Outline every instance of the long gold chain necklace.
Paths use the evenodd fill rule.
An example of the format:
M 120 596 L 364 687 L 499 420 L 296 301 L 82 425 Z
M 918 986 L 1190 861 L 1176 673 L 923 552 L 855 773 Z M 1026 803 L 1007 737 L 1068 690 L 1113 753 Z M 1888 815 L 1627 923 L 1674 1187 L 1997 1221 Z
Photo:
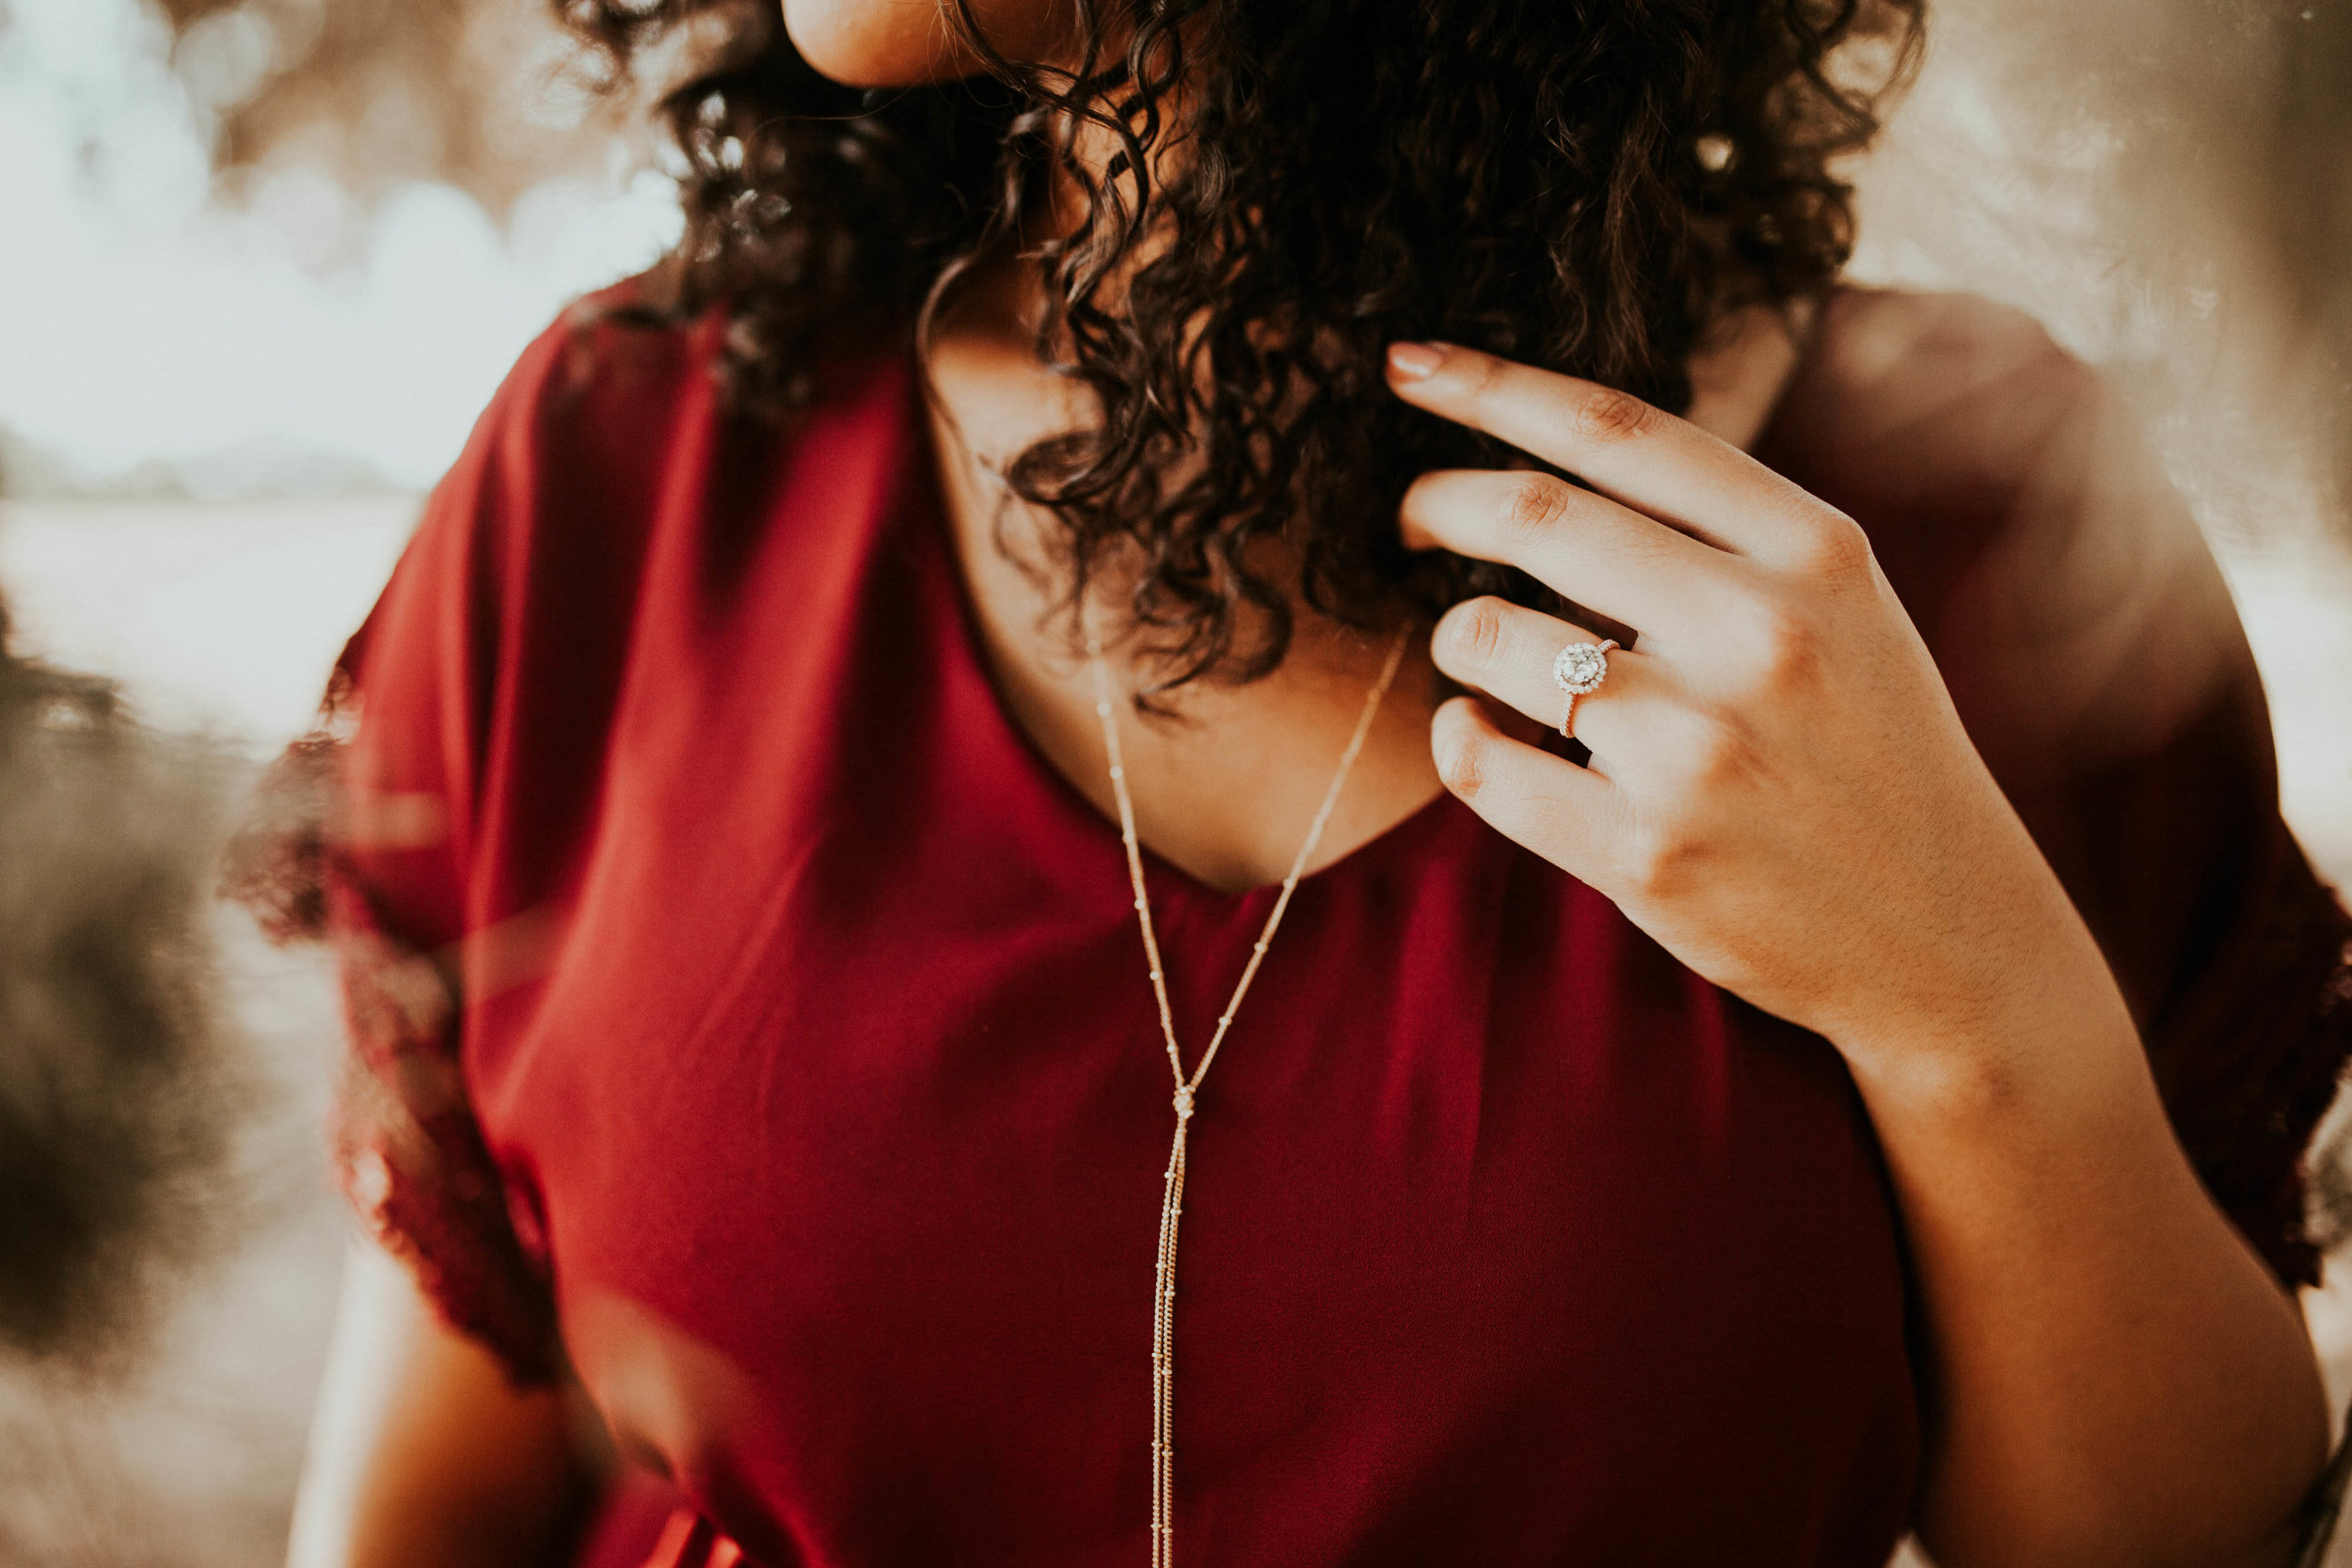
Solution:
M 1282 919 L 1303 869 L 1314 851 L 1384 697 L 1399 668 L 1408 633 L 1400 631 L 1390 648 L 1324 797 L 1200 1060 L 1187 1075 L 1176 1037 L 1164 970 L 1150 905 L 1109 685 L 1099 642 L 1089 639 L 1089 654 L 1111 784 L 1118 807 L 1134 900 L 1168 1063 L 1173 1075 L 1176 1123 L 1163 1192 L 1153 1301 L 1152 1494 L 1151 1519 L 1153 1568 L 1173 1568 L 1173 1333 L 1177 1245 L 1185 1172 L 1188 1132 L 1198 1094 Z

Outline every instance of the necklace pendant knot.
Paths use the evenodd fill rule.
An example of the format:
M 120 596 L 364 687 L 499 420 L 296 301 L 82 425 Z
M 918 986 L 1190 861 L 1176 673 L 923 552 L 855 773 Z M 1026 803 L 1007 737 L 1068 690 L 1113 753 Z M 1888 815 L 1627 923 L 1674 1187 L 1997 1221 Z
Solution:
M 1098 641 L 1089 637 L 1087 644 L 1111 788 L 1118 809 L 1131 894 L 1168 1058 L 1175 1083 L 1172 1103 L 1177 1119 L 1165 1171 L 1154 1292 L 1151 1528 L 1152 1536 L 1152 1568 L 1174 1568 L 1173 1536 L 1175 1449 L 1172 1442 L 1177 1234 L 1182 1210 L 1188 1125 L 1196 1111 L 1196 1089 L 1205 1077 L 1270 946 L 1303 872 L 1311 860 L 1407 645 L 1408 628 L 1397 631 L 1320 803 L 1201 1057 L 1188 1075 L 1177 1037 L 1167 986 L 1167 972 L 1154 926 L 1108 677 Z

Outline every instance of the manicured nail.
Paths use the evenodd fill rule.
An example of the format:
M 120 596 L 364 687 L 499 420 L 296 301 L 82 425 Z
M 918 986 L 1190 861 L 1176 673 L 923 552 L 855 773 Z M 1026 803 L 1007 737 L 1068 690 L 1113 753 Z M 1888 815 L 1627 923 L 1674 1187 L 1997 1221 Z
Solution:
M 1427 344 L 1415 342 L 1395 342 L 1388 348 L 1388 362 L 1393 372 L 1402 378 L 1416 381 L 1424 379 L 1435 372 L 1444 361 L 1445 355 L 1441 349 Z

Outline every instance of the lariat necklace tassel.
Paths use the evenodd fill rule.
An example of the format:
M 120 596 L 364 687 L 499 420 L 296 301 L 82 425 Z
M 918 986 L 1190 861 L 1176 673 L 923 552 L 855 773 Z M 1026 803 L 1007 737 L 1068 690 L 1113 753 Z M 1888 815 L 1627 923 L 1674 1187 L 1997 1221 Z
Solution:
M 1173 1523 L 1173 1324 L 1176 1249 L 1182 1202 L 1186 1142 L 1191 1112 L 1187 1096 L 1180 1109 L 1165 1180 L 1155 1275 L 1153 1368 L 1152 1507 L 1152 1517 L 1153 1568 L 1171 1568 Z
M 1089 655 L 1112 789 L 1117 802 L 1134 900 L 1167 1054 L 1175 1084 L 1173 1101 L 1176 1123 L 1164 1183 L 1153 1300 L 1152 1487 L 1151 1524 L 1152 1568 L 1173 1568 L 1174 1502 L 1173 1393 L 1176 1264 L 1190 1121 L 1195 1115 L 1197 1095 L 1279 926 L 1302 873 L 1315 848 L 1402 658 L 1408 631 L 1401 630 L 1391 644 L 1314 817 L 1198 1066 L 1187 1075 L 1175 1034 L 1163 961 L 1152 920 L 1108 679 L 1099 643 L 1089 639 Z

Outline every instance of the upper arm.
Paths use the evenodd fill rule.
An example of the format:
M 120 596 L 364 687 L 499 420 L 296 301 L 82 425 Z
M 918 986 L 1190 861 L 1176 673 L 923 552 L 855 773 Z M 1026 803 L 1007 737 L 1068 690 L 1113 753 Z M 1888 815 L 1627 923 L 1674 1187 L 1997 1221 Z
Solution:
M 291 751 L 234 853 L 230 883 L 278 935 L 325 937 L 340 965 L 347 1039 L 334 1117 L 336 1173 L 372 1237 L 354 1256 L 305 1487 L 293 1560 L 298 1564 L 521 1561 L 560 1518 L 576 1481 L 563 1350 L 529 1150 L 508 1146 L 478 1107 L 495 1103 L 494 1034 L 482 1027 L 484 1006 L 529 977 L 517 955 L 566 896 L 595 800 L 645 546 L 670 488 L 662 463 L 708 402 L 699 348 L 682 334 L 564 321 L 525 353 L 439 485 L 383 594 L 340 659 L 322 729 Z
M 338 692 L 349 709 L 324 860 L 324 921 L 340 960 L 349 1043 L 336 1118 L 338 1164 L 346 1191 L 380 1243 L 409 1264 L 444 1319 L 494 1350 L 517 1380 L 544 1383 L 563 1365 L 531 1161 L 477 1116 L 478 1089 L 495 1070 L 481 1033 L 485 1013 L 536 975 L 531 964 L 584 855 L 623 669 L 637 580 L 664 487 L 660 457 L 707 393 L 682 334 L 560 322 L 525 353 L 434 494 L 389 582 L 341 662 Z
M 355 1243 L 348 1255 L 332 1342 L 317 1404 L 289 1544 L 288 1568 L 501 1568 L 540 1560 L 558 1540 L 580 1499 L 584 1471 L 575 1459 L 565 1396 L 553 1386 L 517 1387 L 487 1348 L 446 1326 L 403 1265 L 367 1243 Z
M 1931 645 L 1968 732 L 2094 934 L 2134 1010 L 2176 1133 L 2211 1193 L 2282 1278 L 2312 1278 L 2316 1258 L 2304 1234 L 2299 1159 L 2352 1045 L 2346 962 L 2352 922 L 2312 874 L 2280 815 L 2274 757 L 2262 685 L 2227 588 L 2194 521 L 2114 388 L 2020 314 L 1976 299 L 1861 294 L 1832 312 L 1815 460 L 1832 499 L 1866 524 L 1892 581 Z

